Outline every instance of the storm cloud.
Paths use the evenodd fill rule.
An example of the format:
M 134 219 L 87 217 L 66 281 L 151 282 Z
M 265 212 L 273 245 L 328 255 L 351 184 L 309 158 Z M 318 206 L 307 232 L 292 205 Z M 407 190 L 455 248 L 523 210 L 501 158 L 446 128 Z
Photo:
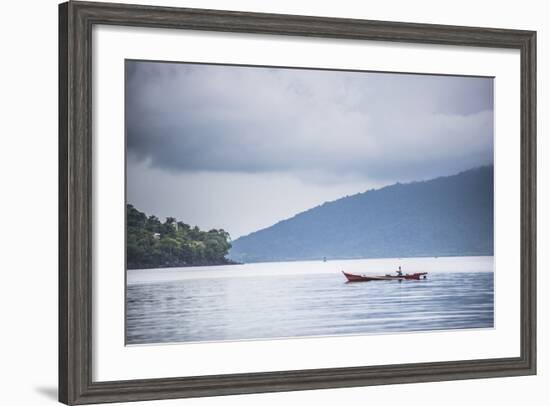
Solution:
M 224 228 L 235 238 L 268 226 L 322 203 L 384 185 L 452 174 L 493 161 L 493 79 L 485 78 L 312 70 L 128 61 L 126 65 L 127 199 L 139 209 L 162 218 L 172 216 L 203 229 Z
M 129 159 L 172 174 L 202 172 L 251 174 L 282 173 L 310 182 L 337 182 L 342 178 L 362 179 L 387 182 L 429 178 L 491 163 L 493 159 L 493 82 L 492 78 L 313 70 L 127 61 L 126 106 L 127 144 Z

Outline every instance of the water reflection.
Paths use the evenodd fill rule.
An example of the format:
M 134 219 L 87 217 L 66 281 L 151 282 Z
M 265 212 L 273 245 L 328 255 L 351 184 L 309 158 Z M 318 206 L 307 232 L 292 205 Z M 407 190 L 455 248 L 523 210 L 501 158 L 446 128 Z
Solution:
M 427 280 L 398 282 L 394 281 L 347 283 L 339 272 L 326 273 L 249 275 L 241 276 L 208 277 L 163 279 L 159 283 L 150 278 L 146 283 L 129 280 L 127 291 L 127 343 L 132 344 L 230 340 L 392 332 L 493 327 L 493 272 L 443 272 L 431 271 Z

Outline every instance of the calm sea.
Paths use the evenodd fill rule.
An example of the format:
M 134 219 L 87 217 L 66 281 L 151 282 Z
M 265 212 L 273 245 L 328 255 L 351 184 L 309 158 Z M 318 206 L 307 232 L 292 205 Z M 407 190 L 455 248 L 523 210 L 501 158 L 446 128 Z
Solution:
M 383 333 L 472 328 L 492 328 L 494 321 L 494 296 L 493 257 L 443 257 L 433 258 L 375 259 L 265 263 L 208 267 L 139 270 L 129 270 L 127 274 L 127 344 L 140 344 L 255 339 Z M 341 271 L 365 274 L 382 274 L 394 272 L 399 264 L 405 273 L 429 272 L 427 280 L 411 281 L 384 281 L 347 283 Z

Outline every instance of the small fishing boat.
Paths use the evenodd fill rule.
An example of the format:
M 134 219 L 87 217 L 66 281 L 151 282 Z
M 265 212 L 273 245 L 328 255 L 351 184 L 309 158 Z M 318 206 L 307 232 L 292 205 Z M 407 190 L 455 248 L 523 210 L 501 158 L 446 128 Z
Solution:
M 342 272 L 348 281 L 349 282 L 362 282 L 371 281 L 394 280 L 415 280 L 426 279 L 427 275 L 427 272 L 422 272 L 410 274 L 394 275 L 390 275 L 388 274 L 381 276 L 362 275 L 347 273 L 343 271 Z

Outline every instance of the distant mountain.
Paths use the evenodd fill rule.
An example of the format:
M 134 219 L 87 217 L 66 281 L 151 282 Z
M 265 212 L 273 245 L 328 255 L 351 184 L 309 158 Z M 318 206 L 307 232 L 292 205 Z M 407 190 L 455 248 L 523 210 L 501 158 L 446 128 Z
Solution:
M 229 256 L 233 261 L 252 262 L 346 258 L 367 258 L 462 255 L 493 255 L 493 166 L 487 166 L 465 171 L 453 176 L 441 177 L 432 180 L 393 185 L 328 202 L 298 214 L 291 218 L 279 222 L 272 226 L 234 240 Z

